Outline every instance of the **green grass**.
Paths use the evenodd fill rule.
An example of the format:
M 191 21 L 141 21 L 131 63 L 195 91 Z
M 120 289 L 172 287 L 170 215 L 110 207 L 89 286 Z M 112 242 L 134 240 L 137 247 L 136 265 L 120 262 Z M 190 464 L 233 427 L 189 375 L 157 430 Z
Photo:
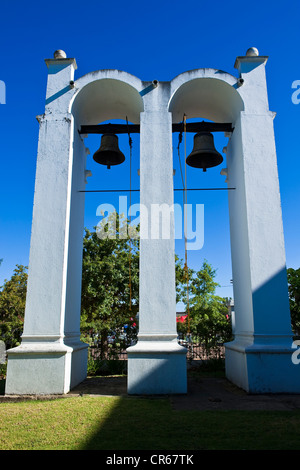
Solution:
M 95 396 L 75 397 L 51 399 L 0 403 L 0 450 L 156 450 L 261 450 L 300 450 L 300 411 L 174 411 L 168 398 L 105 397 Z M 195 377 L 224 376 L 223 361 L 214 361 L 189 370 L 189 374 Z M 0 380 L 0 395 L 4 393 L 4 380 Z
M 88 397 L 84 396 L 41 401 L 25 401 L 14 403 L 0 403 L 0 450 L 7 450 L 75 450 L 88 449 L 111 450 L 177 450 L 242 449 L 287 450 L 300 448 L 300 412 L 270 411 L 174 411 L 168 399 L 105 397 Z

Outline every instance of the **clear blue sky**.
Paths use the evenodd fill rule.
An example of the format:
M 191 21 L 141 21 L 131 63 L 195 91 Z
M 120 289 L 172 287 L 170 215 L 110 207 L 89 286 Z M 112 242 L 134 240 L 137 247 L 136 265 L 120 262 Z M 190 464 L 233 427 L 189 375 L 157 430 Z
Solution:
M 117 69 L 126 71 L 144 80 L 170 80 L 186 70 L 207 67 L 221 69 L 236 76 L 234 65 L 236 56 L 245 54 L 249 47 L 256 46 L 261 55 L 268 55 L 267 74 L 270 109 L 278 114 L 274 120 L 286 248 L 287 267 L 300 267 L 300 223 L 299 219 L 300 201 L 299 181 L 300 169 L 300 106 L 291 102 L 293 80 L 300 80 L 299 53 L 299 1 L 278 2 L 270 1 L 239 2 L 235 1 L 218 2 L 164 0 L 160 2 L 114 1 L 55 1 L 45 3 L 34 1 L 1 1 L 1 55 L 0 78 L 6 85 L 6 105 L 0 104 L 0 156 L 1 160 L 0 185 L 0 258 L 4 258 L 0 270 L 0 285 L 11 276 L 16 264 L 28 265 L 38 134 L 38 123 L 34 117 L 44 112 L 47 71 L 44 58 L 52 58 L 55 49 L 64 49 L 69 57 L 75 57 L 78 65 L 76 77 L 98 69 Z M 197 193 L 197 202 L 205 205 L 205 237 L 203 250 L 189 253 L 189 266 L 199 269 L 205 257 L 217 271 L 217 281 L 223 286 L 217 292 L 223 296 L 232 296 L 227 194 L 224 190 L 217 193 Z M 188 171 L 188 186 L 226 186 L 220 172 L 222 166 L 205 173 Z M 92 227 L 97 224 L 96 209 L 103 202 L 117 203 L 117 197 L 97 194 L 86 196 L 86 225 Z M 128 187 L 129 181 L 128 163 L 121 169 L 112 172 L 106 181 L 106 188 Z M 104 174 L 104 168 L 97 168 L 90 157 L 88 168 L 94 172 L 86 189 L 99 187 Z M 178 136 L 174 136 L 174 165 L 176 169 L 175 186 L 182 187 L 176 150 Z M 137 169 L 138 165 L 137 141 L 134 137 L 133 187 L 138 187 Z M 89 138 L 87 143 L 92 153 L 97 149 L 99 139 Z M 219 135 L 215 142 L 220 152 L 226 140 Z M 182 243 L 176 242 L 176 251 L 183 258 Z M 181 194 L 177 194 L 174 202 L 181 202 Z M 194 202 L 193 196 L 189 195 L 189 202 Z M 126 141 L 123 146 L 126 152 Z

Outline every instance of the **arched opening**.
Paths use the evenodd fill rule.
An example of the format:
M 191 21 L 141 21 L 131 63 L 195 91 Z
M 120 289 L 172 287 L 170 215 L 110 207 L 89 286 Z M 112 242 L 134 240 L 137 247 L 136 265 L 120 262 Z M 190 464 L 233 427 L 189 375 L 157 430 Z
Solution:
M 133 224 L 138 223 L 138 214 L 130 212 L 130 208 L 139 203 L 139 133 L 130 133 L 130 124 L 139 124 L 140 114 L 143 110 L 143 101 L 136 88 L 123 80 L 112 78 L 99 78 L 90 82 L 86 76 L 79 80 L 86 82 L 72 104 L 72 113 L 74 117 L 74 140 L 78 142 L 74 148 L 75 156 L 85 160 L 85 185 L 80 195 L 85 199 L 83 226 L 91 232 L 97 232 L 103 222 L 108 221 L 114 212 L 119 215 L 123 214 L 122 221 L 131 220 Z M 99 149 L 102 136 L 105 132 L 102 128 L 106 124 L 112 125 L 112 132 L 117 135 L 119 148 L 125 157 L 125 161 L 118 165 L 111 166 L 109 170 L 105 165 L 97 163 L 93 158 L 94 153 Z M 117 332 L 118 342 L 115 336 L 115 326 L 119 320 L 109 321 L 109 307 L 106 307 L 108 315 L 107 324 L 107 331 L 103 327 L 102 336 L 93 333 L 93 341 L 96 357 L 101 351 L 101 359 L 106 359 L 110 350 L 114 358 L 118 357 L 116 353 L 125 351 L 124 345 L 130 346 L 126 341 L 119 341 L 120 327 Z M 132 313 L 132 318 L 136 319 L 136 313 L 134 293 L 130 290 L 131 305 L 123 306 L 129 310 L 127 317 Z M 120 301 L 120 311 L 127 294 L 128 284 L 127 280 Z M 133 261 L 126 265 L 124 271 L 128 270 L 128 275 L 130 279 L 133 271 Z M 134 251 L 135 242 L 128 242 L 125 249 Z M 94 128 L 85 134 L 82 130 L 86 125 Z M 135 78 L 124 74 L 126 80 L 135 82 Z M 125 126 L 125 131 L 119 132 L 119 125 Z M 116 231 L 114 239 L 119 240 L 120 234 Z M 82 297 L 82 309 L 85 305 L 86 297 Z M 108 285 L 105 289 L 109 290 L 112 286 Z M 100 240 L 104 235 L 99 233 Z M 88 277 L 92 270 L 91 266 Z M 127 124 L 129 125 L 126 133 Z
M 137 89 L 131 84 L 124 81 L 124 78 L 132 82 L 137 86 L 135 78 L 127 74 L 120 72 L 120 78 L 105 78 L 105 75 L 99 71 L 92 74 L 88 74 L 78 80 L 79 85 L 83 84 L 81 89 L 75 96 L 71 106 L 71 111 L 77 122 L 81 125 L 92 124 L 97 124 L 112 119 L 125 119 L 127 115 L 129 121 L 136 123 L 140 123 L 140 114 L 143 110 L 143 101 Z
M 244 108 L 243 102 L 239 94 L 236 90 L 237 86 L 237 81 L 235 77 L 220 71 L 211 69 L 201 69 L 194 72 L 188 72 L 177 77 L 172 81 L 173 89 L 169 104 L 169 111 L 172 112 L 173 122 L 181 121 L 183 113 L 186 113 L 189 119 L 201 117 L 216 122 L 229 122 L 234 123 L 239 114 Z
M 206 171 L 186 165 L 185 159 L 193 149 L 195 132 L 187 131 L 183 136 L 173 132 L 173 157 L 175 173 L 174 178 L 174 203 L 182 206 L 180 215 L 184 214 L 183 204 L 186 203 L 187 225 L 187 243 L 183 237 L 175 240 L 176 252 L 183 262 L 187 261 L 187 266 L 196 272 L 200 270 L 205 260 L 217 271 L 216 281 L 219 285 L 216 290 L 216 295 L 228 299 L 228 309 L 232 306 L 233 292 L 230 237 L 230 223 L 228 203 L 228 193 L 231 189 L 228 184 L 227 174 L 228 166 L 226 148 L 231 134 L 226 132 L 213 132 L 214 144 L 216 150 L 223 156 L 223 161 L 220 165 L 210 168 Z M 172 113 L 173 123 L 186 121 L 186 130 L 189 124 L 201 122 L 231 124 L 233 128 L 236 121 L 244 107 L 242 99 L 236 90 L 237 86 L 236 78 L 222 72 L 210 69 L 204 69 L 180 75 L 173 80 L 174 88 L 169 105 L 169 109 Z M 176 305 L 180 314 L 186 315 L 189 307 L 186 302 Z M 202 353 L 201 349 L 193 348 L 193 358 Z M 179 233 L 184 233 L 183 221 L 185 217 L 181 217 Z M 187 192 L 176 190 L 186 186 Z M 188 324 L 182 330 L 188 329 Z

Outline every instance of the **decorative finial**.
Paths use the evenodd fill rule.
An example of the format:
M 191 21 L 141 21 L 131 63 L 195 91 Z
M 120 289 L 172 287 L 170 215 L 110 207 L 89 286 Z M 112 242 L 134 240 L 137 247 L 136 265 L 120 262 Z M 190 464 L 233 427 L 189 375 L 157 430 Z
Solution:
M 252 47 L 248 49 L 246 53 L 246 56 L 259 56 L 259 52 L 257 48 L 253 47 Z
M 56 50 L 54 53 L 54 58 L 57 59 L 63 59 L 67 58 L 67 57 L 66 53 L 62 50 Z

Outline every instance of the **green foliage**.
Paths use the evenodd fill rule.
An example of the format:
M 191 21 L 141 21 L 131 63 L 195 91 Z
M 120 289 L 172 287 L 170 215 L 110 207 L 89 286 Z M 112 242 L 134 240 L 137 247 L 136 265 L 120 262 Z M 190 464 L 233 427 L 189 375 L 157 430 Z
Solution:
M 7 363 L 2 363 L 4 364 L 0 364 L 0 380 L 6 376 L 7 368 Z
M 200 338 L 200 342 L 204 345 L 206 352 L 217 349 L 226 342 L 230 341 L 232 336 L 231 325 L 228 315 L 228 308 L 226 304 L 226 300 L 217 296 L 212 296 L 208 302 L 201 304 L 199 301 L 191 310 L 192 319 L 191 322 L 191 329 L 198 338 Z
M 194 271 L 192 269 L 188 268 L 188 269 L 185 267 L 182 259 L 179 259 L 177 255 L 175 255 L 175 266 L 176 288 L 176 302 L 182 301 L 182 302 L 186 304 L 187 302 L 187 277 L 189 280 L 189 286 L 194 275 Z
M 123 360 L 111 359 L 95 359 L 89 358 L 88 363 L 87 372 L 88 376 L 99 376 L 122 375 L 126 375 L 127 371 L 127 361 Z
M 189 272 L 189 293 L 190 297 L 189 301 L 190 319 L 189 325 L 192 336 L 196 337 L 203 346 L 207 354 L 214 351 L 218 350 L 223 343 L 232 340 L 232 335 L 231 322 L 228 314 L 227 299 L 215 295 L 215 291 L 218 284 L 215 280 L 216 272 L 205 259 L 199 272 Z M 186 320 L 184 324 L 178 324 L 178 330 L 183 333 L 188 333 L 188 323 Z M 186 302 L 186 294 L 184 298 Z
M 290 268 L 287 271 L 288 285 L 289 293 L 289 297 L 291 316 L 291 322 L 293 331 L 296 335 L 300 335 L 300 268 L 296 269 Z
M 127 221 L 116 213 L 109 215 L 108 222 L 103 219 L 100 229 L 94 232 L 86 231 L 83 243 L 82 290 L 81 331 L 92 338 L 93 342 L 97 342 L 103 352 L 108 350 L 107 336 L 111 332 L 121 336 L 123 326 L 127 325 L 127 338 L 129 342 L 136 333 L 137 316 L 139 305 L 139 243 L 137 238 L 126 237 Z M 131 279 L 131 294 L 130 291 L 130 277 Z
M 100 360 L 118 359 L 120 352 L 136 341 L 138 320 L 137 315 L 139 308 L 139 238 L 127 235 L 127 229 L 132 234 L 138 232 L 138 227 L 134 227 L 130 230 L 124 217 L 114 213 L 104 220 L 94 233 L 86 229 L 83 244 L 81 328 L 82 340 L 100 349 Z M 185 268 L 182 261 L 176 256 L 175 262 L 176 284 L 176 300 L 187 303 L 187 274 L 189 279 L 190 317 L 190 332 L 200 338 L 207 351 L 218 348 L 220 343 L 231 339 L 231 326 L 225 299 L 215 296 L 215 290 L 218 285 L 215 281 L 216 271 L 205 261 L 198 272 Z M 3 285 L 0 291 L 0 338 L 5 342 L 7 349 L 19 344 L 23 328 L 27 281 L 27 267 L 17 265 L 12 278 Z M 184 335 L 188 332 L 188 321 L 178 324 L 178 332 Z M 297 289 L 293 287 L 292 298 L 298 312 L 299 298 Z M 113 340 L 108 340 L 109 335 L 113 336 Z
M 193 377 L 193 378 L 201 380 L 204 376 L 205 378 L 210 377 L 225 377 L 225 358 L 221 357 L 212 357 L 208 359 L 203 361 L 197 361 L 200 363 L 189 368 L 189 376 Z
M 20 338 L 23 330 L 24 316 L 26 298 L 27 280 L 27 268 L 21 265 L 17 265 L 14 271 L 14 273 L 10 280 L 5 280 L 4 286 L 1 287 L 0 296 L 0 338 L 6 345 L 7 349 L 17 346 L 20 342 Z

